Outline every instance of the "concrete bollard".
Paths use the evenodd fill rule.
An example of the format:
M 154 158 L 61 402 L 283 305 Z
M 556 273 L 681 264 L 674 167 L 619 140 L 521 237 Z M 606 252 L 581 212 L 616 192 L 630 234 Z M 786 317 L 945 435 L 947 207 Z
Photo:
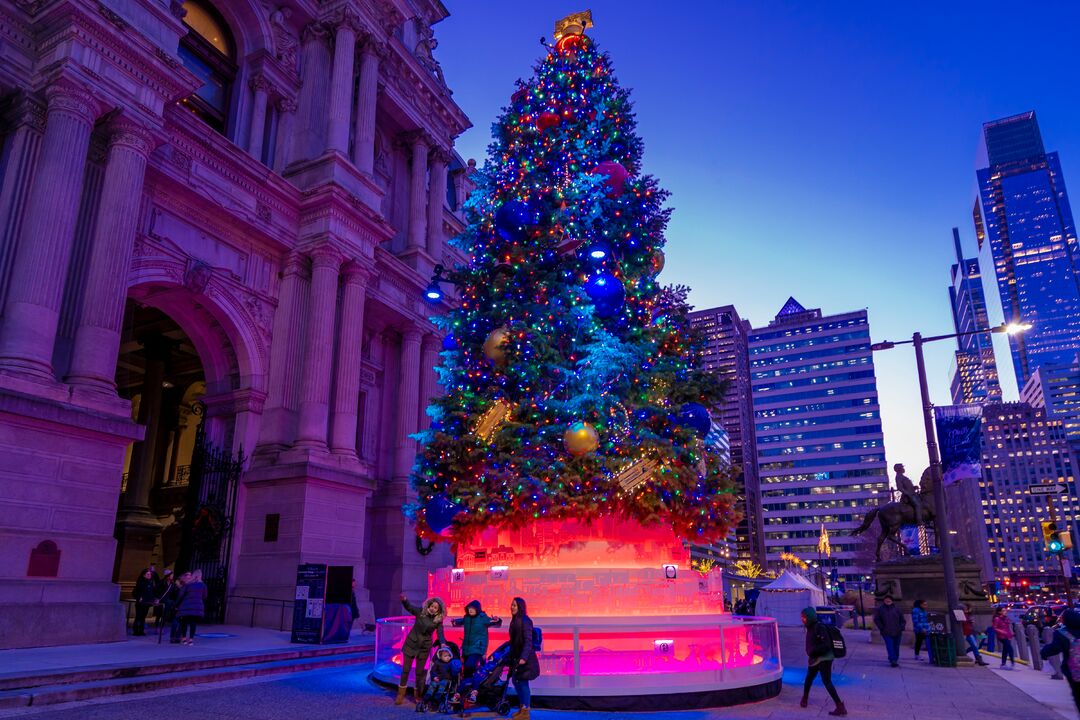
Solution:
M 1032 668 L 1038 671 L 1043 670 L 1043 661 L 1040 654 L 1040 644 L 1038 634 L 1038 630 L 1034 625 L 1030 625 L 1025 628 L 1027 637 L 1028 645 L 1030 649 L 1031 663 Z
M 1053 671 L 1051 678 L 1056 680 L 1065 679 L 1061 672 L 1061 655 L 1055 655 L 1050 657 L 1047 661 Z M 1054 630 L 1050 627 L 1045 627 L 1042 633 L 1042 644 L 1049 644 L 1053 639 Z
M 1013 641 L 1015 645 L 1016 660 L 1029 661 L 1030 658 L 1023 625 L 1019 623 L 1013 623 L 1012 627 L 1014 636 Z

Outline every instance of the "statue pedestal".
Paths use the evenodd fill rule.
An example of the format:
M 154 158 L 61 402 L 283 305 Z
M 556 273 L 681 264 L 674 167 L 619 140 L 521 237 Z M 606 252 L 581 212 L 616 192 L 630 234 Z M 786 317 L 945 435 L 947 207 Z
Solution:
M 904 635 L 905 642 L 909 644 L 914 641 L 910 616 L 914 601 L 923 599 L 928 612 L 948 615 L 942 559 L 940 555 L 910 557 L 875 563 L 874 570 L 876 587 L 875 594 L 879 602 L 885 594 L 891 594 L 908 619 L 907 628 Z M 990 601 L 983 591 L 983 582 L 978 564 L 965 556 L 954 555 L 954 562 L 958 595 L 961 605 L 971 604 L 973 612 L 973 622 L 976 632 L 983 631 L 990 625 L 993 610 Z M 964 648 L 957 648 L 959 657 Z

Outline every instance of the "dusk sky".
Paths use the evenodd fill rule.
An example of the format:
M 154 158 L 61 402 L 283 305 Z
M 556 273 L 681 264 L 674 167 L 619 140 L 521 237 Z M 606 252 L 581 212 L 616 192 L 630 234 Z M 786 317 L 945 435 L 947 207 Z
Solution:
M 673 220 L 668 230 L 664 282 L 690 285 L 696 308 L 733 304 L 755 327 L 766 325 L 790 296 L 828 314 L 867 307 L 874 340 L 901 340 L 917 329 L 928 335 L 953 331 L 947 290 L 953 254 L 951 228 L 959 226 L 967 256 L 976 254 L 971 215 L 975 194 L 975 158 L 982 122 L 1034 109 L 1048 150 L 1060 152 L 1067 186 L 1080 189 L 1080 146 L 1075 49 L 1080 3 L 1017 3 L 715 2 L 646 2 L 639 0 L 584 0 L 523 3 L 488 0 L 445 0 L 451 16 L 437 26 L 437 53 L 454 96 L 475 124 L 456 144 L 461 156 L 484 162 L 491 126 L 520 77 L 528 77 L 557 18 L 590 7 L 597 26 L 589 33 L 612 57 L 619 82 L 633 91 L 639 131 L 645 142 L 645 169 L 672 193 Z M 927 465 L 912 350 L 904 345 L 875 357 L 888 463 L 904 462 L 913 478 Z M 935 403 L 950 403 L 948 380 L 955 341 L 943 341 L 927 351 L 928 372 Z M 997 348 L 1007 400 L 1017 397 L 1006 347 Z M 988 301 L 998 306 L 996 289 L 987 284 Z

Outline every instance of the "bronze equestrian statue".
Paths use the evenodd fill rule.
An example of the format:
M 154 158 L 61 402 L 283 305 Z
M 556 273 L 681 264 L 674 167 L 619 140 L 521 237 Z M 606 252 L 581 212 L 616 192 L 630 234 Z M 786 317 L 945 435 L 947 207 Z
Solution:
M 881 549 L 885 541 L 889 540 L 899 545 L 898 535 L 901 528 L 910 525 L 917 525 L 917 516 L 921 515 L 922 524 L 932 524 L 936 518 L 932 487 L 932 480 L 929 467 L 922 474 L 919 487 L 918 499 L 921 506 L 921 513 L 912 500 L 905 494 L 900 501 L 894 501 L 872 508 L 865 516 L 861 525 L 850 534 L 855 537 L 870 528 L 876 517 L 881 527 L 881 533 L 878 539 L 875 555 L 876 560 L 880 561 Z

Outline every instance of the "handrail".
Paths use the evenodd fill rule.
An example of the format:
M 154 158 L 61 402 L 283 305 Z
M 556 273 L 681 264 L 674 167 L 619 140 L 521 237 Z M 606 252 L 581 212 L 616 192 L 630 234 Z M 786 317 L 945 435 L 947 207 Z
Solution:
M 287 600 L 279 598 L 270 598 L 257 596 L 243 595 L 229 595 L 227 600 L 251 600 L 251 613 L 249 623 L 249 627 L 255 627 L 254 623 L 256 610 L 257 606 L 261 603 L 263 604 L 278 605 L 280 610 L 279 619 L 279 631 L 284 631 L 284 621 L 286 608 L 290 607 L 294 604 L 294 600 Z

